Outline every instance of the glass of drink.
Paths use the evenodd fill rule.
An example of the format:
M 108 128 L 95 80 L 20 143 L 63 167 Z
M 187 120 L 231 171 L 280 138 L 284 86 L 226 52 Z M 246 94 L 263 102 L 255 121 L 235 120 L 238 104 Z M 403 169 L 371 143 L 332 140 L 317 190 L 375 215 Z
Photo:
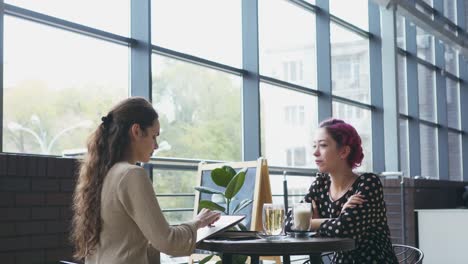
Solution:
M 263 205 L 263 217 L 262 219 L 264 235 L 271 236 L 279 236 L 284 235 L 284 224 L 285 211 L 284 206 L 280 204 L 275 204 L 267 203 Z
M 292 227 L 293 232 L 294 231 L 309 231 L 310 220 L 312 216 L 311 204 L 309 203 L 295 203 L 297 204 L 293 204 L 293 219 L 294 223 Z

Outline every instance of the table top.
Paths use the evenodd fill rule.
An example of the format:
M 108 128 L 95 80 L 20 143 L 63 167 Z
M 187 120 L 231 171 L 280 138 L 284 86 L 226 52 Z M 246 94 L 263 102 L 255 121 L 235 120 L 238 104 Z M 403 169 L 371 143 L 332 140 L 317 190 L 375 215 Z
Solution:
M 344 251 L 351 250 L 355 248 L 354 240 L 349 238 L 333 238 L 317 237 L 297 238 L 287 237 L 280 240 L 253 239 L 247 240 L 238 240 L 214 239 L 204 240 L 197 245 L 197 249 L 209 250 L 215 252 L 240 254 L 249 255 L 274 256 L 287 255 L 306 255 L 316 253 L 335 251 Z

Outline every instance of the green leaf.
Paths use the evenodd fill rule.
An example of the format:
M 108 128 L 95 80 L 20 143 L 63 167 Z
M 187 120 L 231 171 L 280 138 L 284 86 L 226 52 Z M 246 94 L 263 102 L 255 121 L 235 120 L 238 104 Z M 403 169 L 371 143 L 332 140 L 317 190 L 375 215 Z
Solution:
M 246 263 L 247 257 L 246 255 L 233 255 L 232 258 L 233 261 L 231 262 L 234 264 L 242 264 Z
M 226 187 L 231 180 L 233 176 L 234 175 L 231 175 L 229 171 L 224 169 L 225 166 L 221 168 L 217 168 L 211 171 L 211 177 L 214 183 L 219 186 L 224 187 Z
M 204 264 L 211 260 L 215 255 L 210 255 L 206 257 L 199 261 L 201 262 L 198 263 L 203 264 Z
M 220 194 L 224 195 L 225 194 L 221 191 L 210 188 L 209 187 L 199 186 L 200 187 L 195 187 L 195 191 L 196 190 L 203 193 L 214 194 Z
M 216 264 L 222 264 L 222 261 L 220 260 L 215 263 Z
M 219 205 L 218 204 L 208 200 L 201 200 L 199 203 L 199 212 L 202 208 L 206 208 L 211 210 L 215 210 L 223 212 L 225 212 L 225 208 Z
M 225 166 L 222 167 L 222 169 L 226 171 L 231 177 L 231 179 L 238 173 L 230 166 L 225 165 Z
M 244 183 L 245 179 L 247 168 L 244 168 L 237 173 L 229 183 L 227 187 L 226 186 L 225 197 L 228 199 L 230 199 L 234 197 L 239 191 L 242 187 Z
M 236 226 L 242 231 L 248 231 L 248 229 L 244 224 L 240 223 L 239 222 Z
M 232 214 L 236 214 L 237 213 L 244 208 L 251 204 L 253 201 L 249 199 L 245 199 L 243 200 L 237 205 L 232 213 Z

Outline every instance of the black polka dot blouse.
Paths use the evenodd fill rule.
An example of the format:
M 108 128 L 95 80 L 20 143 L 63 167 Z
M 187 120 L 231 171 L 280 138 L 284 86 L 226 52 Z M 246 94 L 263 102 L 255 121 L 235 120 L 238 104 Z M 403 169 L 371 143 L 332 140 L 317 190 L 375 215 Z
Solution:
M 330 177 L 325 174 L 318 174 L 316 179 L 310 188 L 309 193 L 305 196 L 304 200 L 309 203 L 314 200 L 319 212 L 320 218 L 331 218 L 321 224 L 317 232 L 320 236 L 329 237 L 343 237 L 354 238 L 356 245 L 356 249 L 351 251 L 335 252 L 332 263 L 357 263 L 361 264 L 366 263 L 398 263 L 391 244 L 389 226 L 388 228 L 386 213 L 386 206 L 383 197 L 383 188 L 380 179 L 374 174 L 370 173 L 366 173 L 359 176 L 350 188 L 342 197 L 335 201 L 332 200 L 329 194 L 330 184 Z M 358 193 L 359 191 L 367 201 L 360 205 L 354 208 L 348 208 L 341 212 L 343 206 L 351 195 Z

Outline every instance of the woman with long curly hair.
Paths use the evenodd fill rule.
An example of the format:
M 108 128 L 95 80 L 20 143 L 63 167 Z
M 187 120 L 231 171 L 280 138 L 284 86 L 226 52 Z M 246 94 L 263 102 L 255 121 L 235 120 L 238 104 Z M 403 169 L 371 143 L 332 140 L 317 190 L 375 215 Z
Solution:
M 219 218 L 219 213 L 204 209 L 191 221 L 177 226 L 169 226 L 163 215 L 157 200 L 148 175 L 144 169 L 136 165 L 137 162 L 148 162 L 154 150 L 158 148 L 157 139 L 160 129 L 157 113 L 148 101 L 139 97 L 132 97 L 118 103 L 106 116 L 102 117 L 102 122 L 90 136 L 87 143 L 88 152 L 80 167 L 78 179 L 73 198 L 73 208 L 74 212 L 71 238 L 76 248 L 74 257 L 89 264 L 106 263 L 160 263 L 159 251 L 172 255 L 190 255 L 195 247 L 197 229 L 212 223 Z

